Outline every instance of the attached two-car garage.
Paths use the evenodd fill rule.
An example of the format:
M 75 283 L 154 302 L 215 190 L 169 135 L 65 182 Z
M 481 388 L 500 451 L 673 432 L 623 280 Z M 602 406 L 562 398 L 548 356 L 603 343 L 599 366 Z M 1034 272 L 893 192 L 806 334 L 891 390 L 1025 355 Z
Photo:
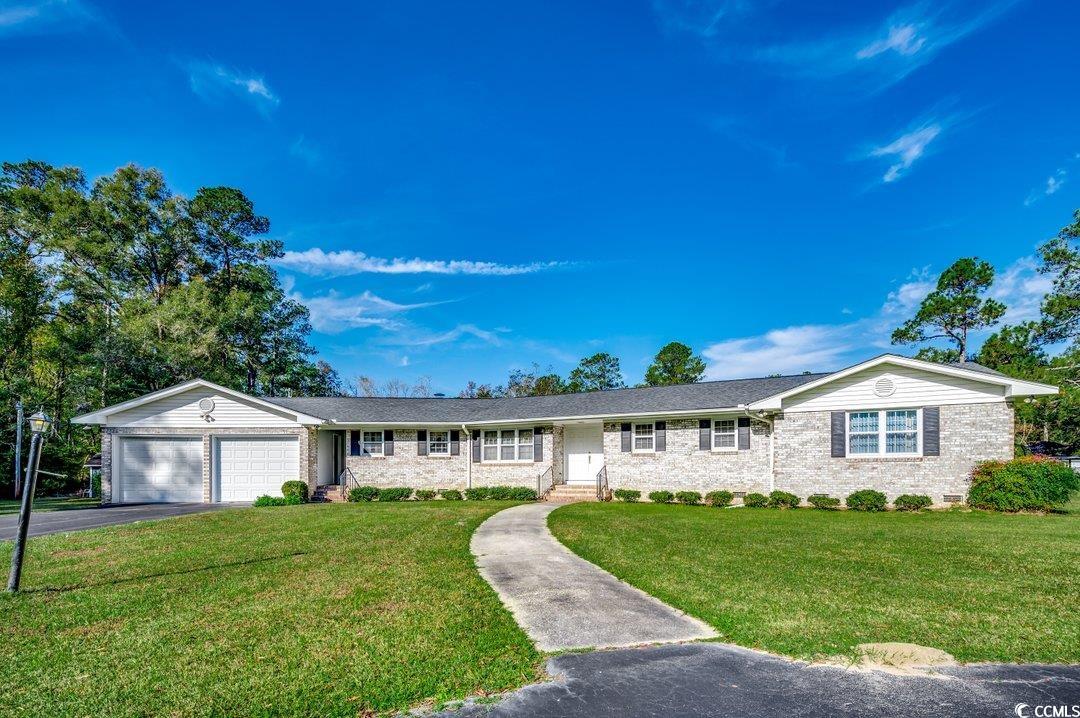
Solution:
M 114 501 L 121 503 L 177 502 L 199 502 L 203 500 L 203 441 L 201 436 L 185 437 L 147 437 L 127 436 L 116 439 L 117 469 L 114 488 Z M 217 502 L 249 502 L 261 495 L 281 496 L 281 484 L 299 477 L 299 441 L 297 436 L 222 436 L 211 439 L 212 450 L 215 454 L 211 472 L 211 500 Z

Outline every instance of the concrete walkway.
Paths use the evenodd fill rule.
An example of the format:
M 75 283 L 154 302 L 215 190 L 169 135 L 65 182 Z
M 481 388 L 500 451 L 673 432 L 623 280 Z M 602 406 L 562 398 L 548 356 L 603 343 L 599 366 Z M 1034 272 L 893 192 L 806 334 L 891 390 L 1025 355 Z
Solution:
M 548 531 L 546 519 L 549 513 L 558 507 L 547 502 L 517 506 L 497 513 L 484 522 L 473 535 L 470 545 L 481 574 L 492 586 L 540 651 L 548 652 L 587 648 L 611 648 L 712 638 L 717 635 L 710 626 L 671 607 L 635 588 L 570 552 Z
M 814 666 L 718 643 L 695 643 L 556 656 L 548 661 L 547 670 L 554 680 L 528 686 L 496 702 L 473 703 L 438 715 L 457 718 L 615 718 L 691 716 L 746 718 L 835 717 L 839 716 L 887 718 L 971 718 L 1067 715 L 1076 713 L 1052 713 L 1080 705 L 1080 666 L 1048 665 L 975 665 L 940 668 L 941 677 L 892 675 L 879 672 L 858 672 L 836 667 Z

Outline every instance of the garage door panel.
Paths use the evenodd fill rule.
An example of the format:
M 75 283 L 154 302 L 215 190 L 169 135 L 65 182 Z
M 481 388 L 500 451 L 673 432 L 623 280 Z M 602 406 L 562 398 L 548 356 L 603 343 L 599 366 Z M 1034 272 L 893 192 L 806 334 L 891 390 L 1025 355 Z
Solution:
M 233 501 L 252 501 L 260 495 L 281 496 L 281 485 L 287 480 L 296 480 L 299 476 L 299 446 L 297 437 L 223 438 L 218 442 L 218 500 L 226 502 Z
M 198 502 L 202 500 L 202 440 L 198 437 L 128 437 L 119 440 L 119 450 L 118 501 L 124 503 L 161 502 Z

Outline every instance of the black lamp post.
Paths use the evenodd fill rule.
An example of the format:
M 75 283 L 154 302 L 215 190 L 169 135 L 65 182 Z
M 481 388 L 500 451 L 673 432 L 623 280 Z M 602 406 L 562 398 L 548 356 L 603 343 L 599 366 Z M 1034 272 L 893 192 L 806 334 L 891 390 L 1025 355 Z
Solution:
M 51 421 L 43 412 L 39 411 L 28 418 L 32 435 L 22 493 L 18 527 L 7 588 L 10 593 L 18 590 L 21 576 L 22 565 L 38 473 L 38 468 L 44 436 L 51 425 Z

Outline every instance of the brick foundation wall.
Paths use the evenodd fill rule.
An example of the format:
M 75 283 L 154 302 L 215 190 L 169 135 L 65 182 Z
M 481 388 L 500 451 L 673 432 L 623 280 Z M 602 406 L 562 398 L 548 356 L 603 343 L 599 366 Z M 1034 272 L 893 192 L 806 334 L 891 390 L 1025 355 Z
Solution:
M 107 427 L 102 431 L 102 462 L 101 487 L 103 504 L 112 503 L 112 461 L 113 437 L 132 436 L 201 436 L 203 452 L 202 459 L 202 502 L 210 502 L 212 497 L 212 483 L 213 437 L 233 435 L 257 436 L 261 435 L 280 436 L 299 436 L 299 468 L 298 479 L 307 481 L 311 493 L 315 490 L 317 482 L 316 461 L 316 430 L 312 428 L 223 428 L 211 429 L 200 427 L 133 427 L 129 428 Z
M 670 419 L 666 423 L 666 451 L 651 453 L 621 452 L 621 423 L 604 423 L 604 450 L 609 486 L 613 489 L 622 488 L 637 489 L 645 493 L 655 490 L 694 490 L 704 492 L 722 489 L 734 491 L 767 491 L 769 482 L 769 445 L 768 426 L 760 422 L 751 422 L 750 449 L 730 452 L 703 451 L 699 449 L 699 417 Z
M 842 499 L 852 492 L 864 488 L 872 488 L 886 493 L 890 500 L 901 494 L 909 493 L 930 495 L 935 504 L 943 504 L 945 493 L 966 496 L 972 467 L 979 461 L 990 459 L 1011 459 L 1014 454 L 1014 420 L 1012 406 L 1003 402 L 978 404 L 946 405 L 940 406 L 940 456 L 888 459 L 834 458 L 830 456 L 830 412 L 789 413 L 776 420 L 775 488 L 794 493 L 804 499 L 812 493 L 825 493 Z

